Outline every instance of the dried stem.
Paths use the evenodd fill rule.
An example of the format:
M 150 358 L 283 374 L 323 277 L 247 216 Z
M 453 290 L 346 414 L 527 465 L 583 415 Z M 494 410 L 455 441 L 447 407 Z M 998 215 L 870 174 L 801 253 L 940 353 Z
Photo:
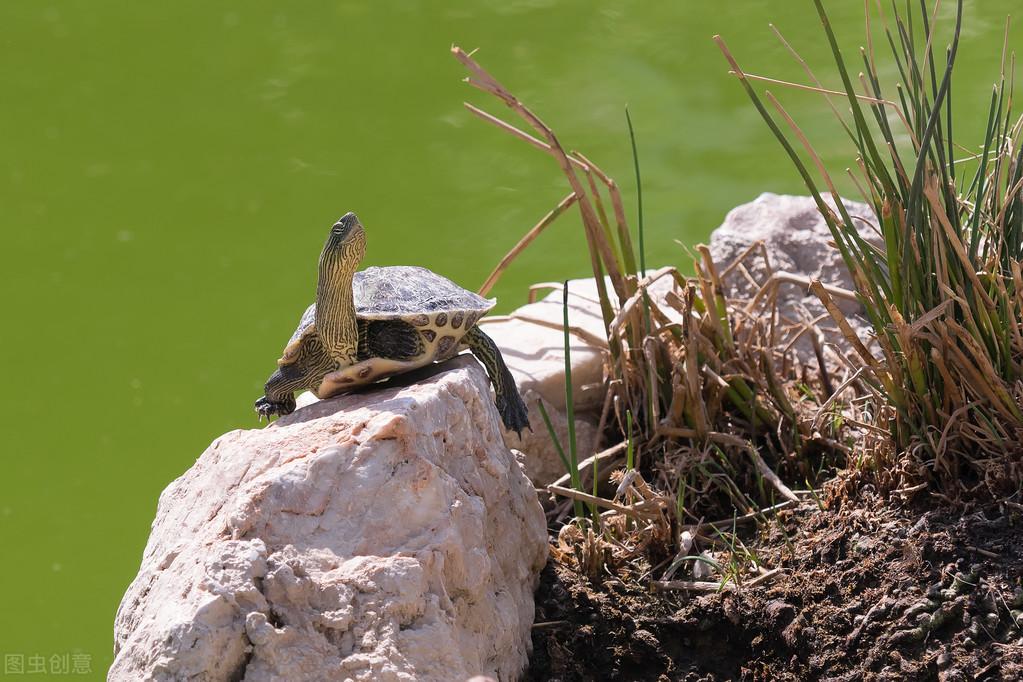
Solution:
M 553 209 L 544 216 L 502 259 L 485 281 L 478 291 L 479 295 L 486 296 L 497 282 L 503 273 L 515 258 L 531 244 L 550 224 L 576 201 L 577 197 L 574 193 L 570 193 Z

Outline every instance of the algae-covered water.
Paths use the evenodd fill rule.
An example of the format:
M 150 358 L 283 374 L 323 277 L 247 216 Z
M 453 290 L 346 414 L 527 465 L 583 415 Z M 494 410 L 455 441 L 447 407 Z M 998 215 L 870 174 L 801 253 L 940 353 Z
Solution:
M 257 427 L 252 403 L 315 287 L 315 260 L 331 222 L 349 209 L 358 212 L 369 233 L 367 264 L 422 264 L 475 289 L 508 248 L 569 190 L 549 157 L 471 117 L 460 105 L 465 97 L 504 117 L 508 114 L 460 81 L 464 73 L 448 52 L 452 43 L 481 50 L 475 56 L 555 128 L 567 146 L 581 150 L 619 180 L 633 218 L 635 190 L 624 113 L 627 103 L 635 120 L 642 161 L 649 263 L 688 265 L 680 245 L 704 241 L 729 208 L 764 191 L 799 192 L 798 178 L 728 72 L 710 37 L 722 32 L 747 69 L 802 81 L 804 76 L 767 28 L 771 20 L 836 85 L 809 0 L 632 3 L 528 0 L 279 3 L 265 0 L 155 3 L 79 0 L 0 3 L 0 282 L 3 288 L 4 425 L 0 484 L 0 650 L 5 664 L 59 674 L 62 659 L 99 675 L 110 662 L 114 609 L 138 566 L 159 492 L 225 430 Z M 967 25 L 955 93 L 963 141 L 979 138 L 1011 0 L 967 2 Z M 495 291 L 503 312 L 524 301 L 527 284 L 588 274 L 577 215 L 569 212 L 512 266 Z M 785 91 L 785 100 L 831 163 L 842 169 L 850 160 L 823 102 L 815 95 Z M 841 34 L 861 34 L 861 2 L 829 2 Z

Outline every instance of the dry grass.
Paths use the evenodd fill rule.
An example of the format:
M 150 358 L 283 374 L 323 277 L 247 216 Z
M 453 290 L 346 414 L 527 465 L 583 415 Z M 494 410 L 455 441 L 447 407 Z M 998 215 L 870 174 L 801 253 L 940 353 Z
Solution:
M 940 3 L 901 10 L 895 2 L 890 16 L 866 6 L 867 48 L 862 51 L 862 64 L 846 65 L 820 0 L 815 2 L 843 87 L 827 90 L 794 50 L 814 85 L 794 85 L 744 72 L 721 38 L 715 38 L 746 92 L 786 151 L 821 209 L 854 280 L 881 354 L 876 359 L 856 337 L 820 287 L 814 288 L 859 353 L 867 370 L 863 377 L 894 410 L 889 427 L 898 457 L 893 463 L 927 486 L 912 486 L 948 500 L 1017 497 L 1023 485 L 1023 152 L 1019 145 L 1023 122 L 1011 114 L 1014 58 L 1007 48 L 1008 25 L 1002 51 L 1002 68 L 992 91 L 986 133 L 976 151 L 966 150 L 953 142 L 952 85 L 963 11 L 960 0 L 946 51 L 935 56 L 941 28 L 935 21 Z M 753 81 L 813 90 L 823 94 L 857 154 L 850 178 L 880 220 L 874 227 L 884 240 L 881 249 L 864 242 L 840 201 L 833 212 L 823 197 L 837 198 L 836 184 L 804 133 L 771 92 L 757 93 Z M 873 47 L 877 33 L 886 42 L 899 77 L 895 98 L 887 96 L 881 77 L 884 65 Z M 845 113 L 835 105 L 832 96 L 845 100 Z M 857 88 L 849 74 L 862 69 Z
M 732 299 L 723 278 L 734 272 L 750 277 L 748 269 L 739 263 L 715 264 L 706 247 L 699 247 L 692 279 L 672 267 L 640 272 L 620 192 L 615 181 L 584 154 L 566 151 L 552 129 L 469 55 L 456 46 L 451 51 L 470 73 L 467 82 L 504 105 L 537 135 L 530 134 L 472 104 L 465 105 L 475 116 L 552 156 L 572 191 L 519 241 L 488 278 L 482 289 L 487 291 L 539 233 L 574 206 L 579 210 L 607 335 L 597 346 L 606 348 L 605 401 L 599 425 L 609 447 L 597 453 L 564 454 L 567 475 L 548 490 L 564 502 L 550 513 L 554 523 L 571 509 L 577 521 L 562 526 L 554 555 L 592 575 L 608 569 L 637 578 L 657 577 L 665 590 L 681 584 L 671 579 L 688 571 L 697 583 L 736 584 L 773 576 L 737 539 L 734 523 L 765 519 L 779 508 L 816 495 L 813 489 L 847 461 L 853 442 L 881 441 L 871 429 L 873 403 L 862 403 L 863 385 L 852 368 L 827 365 L 821 352 L 816 368 L 796 365 L 787 346 L 799 335 L 819 336 L 812 322 L 782 320 L 777 310 L 777 286 L 806 282 L 772 270 L 767 262 L 756 271 L 767 273 L 754 298 Z M 668 293 L 650 294 L 651 286 L 670 282 Z M 745 259 L 764 257 L 762 251 L 746 254 Z M 709 523 L 705 519 L 721 517 L 729 521 Z

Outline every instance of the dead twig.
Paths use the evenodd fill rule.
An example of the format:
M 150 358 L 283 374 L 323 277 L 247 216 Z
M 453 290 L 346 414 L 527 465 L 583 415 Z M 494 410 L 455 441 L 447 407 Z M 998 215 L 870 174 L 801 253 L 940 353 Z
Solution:
M 532 228 L 518 242 L 502 259 L 485 281 L 478 291 L 479 295 L 486 296 L 497 282 L 502 274 L 516 257 L 523 251 L 559 216 L 573 204 L 577 201 L 577 197 L 574 193 L 570 193 L 553 209 L 549 212 Z
M 769 507 L 728 519 L 724 519 L 710 522 L 703 522 L 696 524 L 688 524 L 680 527 L 680 531 L 689 531 L 694 534 L 700 533 L 707 528 L 716 530 L 722 527 L 734 524 L 742 523 L 753 520 L 758 520 L 766 515 L 789 507 L 796 503 L 791 500 L 787 500 Z
M 651 518 L 656 518 L 658 515 L 631 506 L 621 505 L 612 501 L 575 490 L 552 484 L 547 486 L 547 490 L 554 494 L 571 499 L 578 500 L 604 508 L 613 510 L 639 520 L 647 520 Z
M 712 592 L 733 591 L 743 588 L 751 588 L 767 582 L 777 576 L 782 571 L 781 567 L 765 572 L 753 579 L 740 585 L 730 581 L 723 582 L 691 581 L 672 580 L 668 581 L 652 581 L 650 586 L 662 590 L 684 590 L 698 592 Z
M 602 291 L 604 267 L 621 304 L 628 298 L 629 293 L 610 246 L 602 234 L 601 223 L 585 190 L 574 170 L 570 159 L 553 132 L 540 118 L 524 105 L 470 56 L 459 47 L 452 46 L 452 53 L 473 75 L 466 79 L 467 83 L 496 97 L 514 111 L 545 139 L 551 154 L 556 160 L 578 200 L 578 204 L 591 248 L 591 258 L 598 289 Z
M 483 120 L 490 123 L 495 126 L 530 144 L 536 148 L 549 153 L 554 153 L 550 145 L 532 136 L 518 128 L 467 102 L 463 102 L 463 106 L 469 111 Z M 585 162 L 572 157 L 568 157 L 569 161 L 584 170 L 587 168 Z
M 627 443 L 622 442 L 591 456 L 579 462 L 577 468 L 582 478 L 592 472 L 594 461 L 599 466 L 621 455 L 626 449 Z M 570 476 L 567 472 L 551 485 L 559 486 L 563 486 L 570 481 Z

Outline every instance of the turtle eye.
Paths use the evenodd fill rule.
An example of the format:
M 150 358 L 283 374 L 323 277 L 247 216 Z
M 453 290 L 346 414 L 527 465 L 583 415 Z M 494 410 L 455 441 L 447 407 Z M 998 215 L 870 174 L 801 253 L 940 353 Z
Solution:
M 349 232 L 360 223 L 354 213 L 350 212 L 340 218 L 333 226 L 331 232 L 332 236 L 342 238 L 346 238 Z

